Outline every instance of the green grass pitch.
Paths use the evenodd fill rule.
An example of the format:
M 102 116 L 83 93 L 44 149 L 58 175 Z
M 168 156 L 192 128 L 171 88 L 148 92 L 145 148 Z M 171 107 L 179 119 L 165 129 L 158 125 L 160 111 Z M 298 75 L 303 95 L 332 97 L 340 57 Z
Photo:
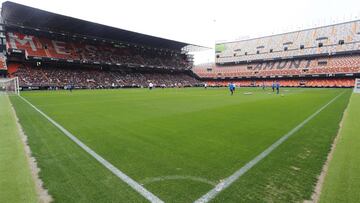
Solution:
M 218 183 L 236 171 L 312 114 L 338 95 L 343 94 L 263 160 L 214 199 L 215 202 L 296 202 L 309 199 L 332 142 L 337 133 L 340 121 L 352 91 L 348 89 L 282 89 L 283 96 L 274 94 L 268 90 L 249 88 L 239 88 L 234 96 L 230 96 L 227 89 L 214 89 L 191 88 L 187 89 L 157 89 L 150 91 L 145 89 L 97 90 L 38 92 L 23 92 L 22 96 L 59 123 L 92 149 L 165 202 L 192 202 L 206 193 Z M 143 202 L 147 201 L 101 165 L 69 139 L 20 98 L 12 97 L 20 121 L 29 139 L 29 143 L 41 169 L 40 175 L 51 195 L 59 202 Z M 244 95 L 243 92 L 252 92 L 252 95 Z
M 332 160 L 329 165 L 328 173 L 325 180 L 320 200 L 321 203 L 336 202 L 340 202 L 355 203 L 360 201 L 360 173 L 359 175 L 360 167 L 360 98 L 360 94 L 353 94 L 352 96 L 344 118 L 342 127 Z
M 19 203 L 23 202 L 34 203 L 38 202 L 35 186 L 25 153 L 23 144 L 16 124 L 16 120 L 11 108 L 11 104 L 9 100 L 6 96 L 0 95 L 0 202 L 4 202 Z

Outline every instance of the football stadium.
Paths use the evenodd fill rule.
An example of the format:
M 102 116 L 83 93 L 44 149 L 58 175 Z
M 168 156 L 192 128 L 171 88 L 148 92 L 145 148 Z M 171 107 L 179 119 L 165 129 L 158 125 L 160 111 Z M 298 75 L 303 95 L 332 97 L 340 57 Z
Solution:
M 27 202 L 219 202 L 360 202 L 360 19 L 249 39 L 215 43 L 214 63 L 194 64 L 194 53 L 209 50 L 208 47 L 108 26 L 7 1 L 2 4 L 0 26 L 0 202 L 8 203 Z

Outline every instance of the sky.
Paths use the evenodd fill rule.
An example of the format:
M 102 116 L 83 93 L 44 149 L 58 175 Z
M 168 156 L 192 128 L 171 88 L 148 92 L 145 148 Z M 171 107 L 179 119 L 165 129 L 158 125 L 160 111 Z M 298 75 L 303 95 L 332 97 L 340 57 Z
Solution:
M 245 0 L 131 0 L 103 0 L 99 1 L 87 0 L 12 0 L 15 2 L 52 12 L 120 28 L 165 38 L 189 43 L 208 47 L 212 49 L 194 54 L 195 58 L 195 64 L 214 62 L 214 47 L 216 42 L 231 41 L 264 36 L 342 22 L 360 19 L 360 0 Z

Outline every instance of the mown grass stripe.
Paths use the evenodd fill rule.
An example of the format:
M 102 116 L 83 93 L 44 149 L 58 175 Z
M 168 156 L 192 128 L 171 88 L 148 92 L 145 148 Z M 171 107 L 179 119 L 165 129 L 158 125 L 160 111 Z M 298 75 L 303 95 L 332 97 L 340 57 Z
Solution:
M 121 179 L 123 181 L 144 197 L 151 202 L 158 203 L 164 202 L 162 200 L 153 194 L 138 183 L 121 171 L 94 151 L 82 142 L 71 133 L 59 124 L 44 113 L 35 106 L 30 102 L 24 98 L 20 96 L 19 97 L 33 108 L 43 116 L 56 127 L 61 131 L 74 142 L 89 154 L 93 157 L 100 163 L 115 175 Z
M 322 188 L 320 192 L 320 199 L 318 202 L 322 203 L 333 202 L 339 202 L 356 203 L 360 202 L 360 196 L 359 192 L 360 184 L 360 156 L 359 158 L 360 150 L 360 122 L 359 124 L 360 116 L 360 94 L 353 93 L 350 99 L 349 105 L 344 116 L 342 125 L 340 129 L 337 142 L 331 159 L 329 163 L 328 168 Z
M 22 202 L 37 203 L 39 201 L 34 180 L 31 174 L 31 169 L 29 165 L 23 143 L 22 142 L 19 130 L 16 124 L 17 121 L 15 115 L 12 111 L 11 104 L 7 95 L 0 95 L 0 170 L 0 202 L 9 202 L 13 203 Z
M 195 201 L 195 203 L 203 203 L 208 202 L 214 198 L 221 192 L 228 187 L 259 162 L 267 156 L 280 145 L 290 137 L 294 134 L 323 110 L 332 103 L 338 98 L 346 92 L 342 92 L 342 93 L 338 95 L 332 99 L 327 103 L 299 124 L 294 128 L 284 135 L 264 151 L 250 161 L 245 165 L 223 181 L 215 186 L 214 188 L 204 195 Z

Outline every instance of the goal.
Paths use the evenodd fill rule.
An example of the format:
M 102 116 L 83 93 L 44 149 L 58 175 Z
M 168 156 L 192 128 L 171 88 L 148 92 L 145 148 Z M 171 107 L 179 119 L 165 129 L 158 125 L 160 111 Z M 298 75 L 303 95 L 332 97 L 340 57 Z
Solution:
M 360 93 L 360 78 L 357 78 L 355 81 L 354 89 L 354 93 Z
M 15 78 L 0 78 L 0 94 L 17 95 L 19 95 L 19 82 L 18 77 L 13 77 Z

